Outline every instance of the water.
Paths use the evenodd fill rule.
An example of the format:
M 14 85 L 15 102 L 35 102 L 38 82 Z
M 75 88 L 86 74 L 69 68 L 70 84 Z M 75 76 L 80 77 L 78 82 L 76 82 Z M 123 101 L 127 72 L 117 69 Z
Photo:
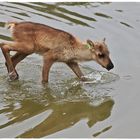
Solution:
M 112 60 L 116 66 L 110 73 L 94 62 L 81 63 L 81 68 L 87 78 L 89 78 L 89 82 L 80 82 L 68 67 L 64 64 L 55 64 L 51 69 L 49 84 L 44 87 L 41 84 L 41 76 L 42 60 L 40 56 L 36 55 L 32 55 L 28 57 L 17 66 L 17 70 L 20 76 L 20 80 L 12 82 L 8 80 L 6 68 L 5 68 L 3 55 L 0 50 L 0 137 L 19 137 L 34 138 L 38 137 L 53 138 L 59 137 L 70 138 L 78 138 L 82 137 L 87 138 L 95 137 L 102 138 L 136 138 L 140 137 L 139 129 L 140 130 L 139 122 L 140 114 L 139 108 L 140 104 L 139 85 L 139 75 L 140 67 L 139 63 L 140 57 L 140 45 L 139 41 L 140 31 L 140 3 L 84 3 L 80 2 L 76 3 L 62 3 L 0 3 L 0 42 L 11 40 L 11 33 L 4 28 L 4 23 L 8 21 L 29 21 L 42 23 L 61 29 L 65 30 L 77 36 L 82 40 L 90 39 L 99 40 L 105 37 L 110 51 Z

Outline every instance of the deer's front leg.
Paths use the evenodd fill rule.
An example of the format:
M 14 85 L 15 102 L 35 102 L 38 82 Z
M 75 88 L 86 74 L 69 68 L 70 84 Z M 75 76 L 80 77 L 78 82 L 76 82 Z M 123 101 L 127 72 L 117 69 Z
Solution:
M 43 84 L 48 82 L 49 76 L 49 72 L 52 65 L 54 63 L 53 58 L 52 58 L 48 56 L 44 56 L 43 63 L 42 76 L 42 82 Z
M 84 75 L 80 69 L 78 63 L 74 62 L 70 62 L 66 63 L 72 70 L 77 76 L 80 80 L 84 81 L 88 80 L 84 77 Z

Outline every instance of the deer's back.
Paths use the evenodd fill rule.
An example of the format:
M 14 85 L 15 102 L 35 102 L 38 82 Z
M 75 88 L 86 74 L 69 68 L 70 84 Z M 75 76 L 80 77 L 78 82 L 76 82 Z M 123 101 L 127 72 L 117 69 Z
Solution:
M 78 42 L 77 41 L 72 35 L 64 31 L 50 27 L 49 26 L 37 23 L 27 22 L 22 22 L 18 23 L 15 23 L 15 25 L 12 32 L 14 40 L 20 42 L 26 42 L 26 43 L 34 45 L 36 52 L 44 52 L 46 50 L 58 48 L 61 49 L 66 48 L 70 49 L 72 47 L 76 47 Z

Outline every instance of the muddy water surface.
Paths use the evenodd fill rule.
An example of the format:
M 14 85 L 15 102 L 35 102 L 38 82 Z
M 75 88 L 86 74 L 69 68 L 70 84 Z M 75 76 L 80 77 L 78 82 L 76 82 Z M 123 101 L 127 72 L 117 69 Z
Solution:
M 100 66 L 94 62 L 81 63 L 81 68 L 87 77 L 91 79 L 91 81 L 87 83 L 79 82 L 75 75 L 72 72 L 65 64 L 58 63 L 52 66 L 50 77 L 50 83 L 44 87 L 41 84 L 41 78 L 42 60 L 40 56 L 34 55 L 28 57 L 17 66 L 17 70 L 20 76 L 18 81 L 12 82 L 8 80 L 6 68 L 5 68 L 3 55 L 0 50 L 0 137 L 6 138 L 7 137 L 35 138 L 39 137 L 52 138 L 74 138 L 72 137 L 81 138 L 79 137 L 90 138 L 94 137 L 103 138 L 131 138 L 140 137 L 140 127 L 139 123 L 140 119 L 140 113 L 139 109 L 140 103 L 139 83 L 140 71 L 140 40 L 140 3 L 77 3 L 0 3 L 0 41 L 11 41 L 11 33 L 4 27 L 4 23 L 8 21 L 30 21 L 42 23 L 61 29 L 68 31 L 83 40 L 89 39 L 99 40 L 105 37 L 110 51 L 112 60 L 114 63 L 115 67 L 112 71 L 108 72 Z

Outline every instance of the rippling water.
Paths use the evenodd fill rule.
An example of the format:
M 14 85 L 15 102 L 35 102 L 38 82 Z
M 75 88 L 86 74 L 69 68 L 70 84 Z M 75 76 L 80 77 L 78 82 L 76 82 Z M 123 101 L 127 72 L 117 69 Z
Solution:
M 138 110 L 140 104 L 139 85 L 139 75 L 140 67 L 139 63 L 140 57 L 140 45 L 139 41 L 140 33 L 140 3 L 97 3 L 79 2 L 75 3 L 71 2 L 51 3 L 8 3 L 0 3 L 0 42 L 11 40 L 11 34 L 4 26 L 5 22 L 10 21 L 29 21 L 47 24 L 56 28 L 62 29 L 73 34 L 83 40 L 90 39 L 100 40 L 106 37 L 108 46 L 111 53 L 111 57 L 116 67 L 110 72 L 108 72 L 94 62 L 81 63 L 81 67 L 90 82 L 86 83 L 80 82 L 67 66 L 63 64 L 56 64 L 52 67 L 50 75 L 50 83 L 44 87 L 41 84 L 41 74 L 42 62 L 40 56 L 36 55 L 32 55 L 28 57 L 17 66 L 17 70 L 20 76 L 19 80 L 14 82 L 10 82 L 7 77 L 7 72 L 4 63 L 4 59 L 2 54 L 0 51 L 0 137 L 24 137 L 28 138 L 45 137 L 64 137 L 68 138 L 73 137 L 84 137 L 88 138 L 93 137 L 105 137 L 110 138 L 127 137 L 140 137 L 139 131 L 140 129 L 139 123 L 140 113 Z

